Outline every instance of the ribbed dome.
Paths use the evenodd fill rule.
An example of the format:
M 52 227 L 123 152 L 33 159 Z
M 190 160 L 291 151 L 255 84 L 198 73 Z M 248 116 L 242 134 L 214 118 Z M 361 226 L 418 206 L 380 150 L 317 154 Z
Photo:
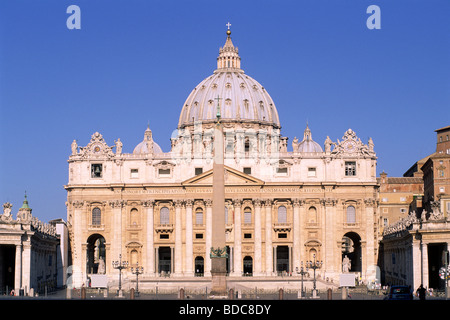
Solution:
M 312 140 L 312 137 L 311 132 L 308 126 L 307 126 L 304 132 L 304 136 L 303 140 L 299 143 L 298 144 L 296 152 L 310 153 L 313 152 L 323 152 L 323 150 L 320 145 L 316 142 Z
M 152 133 L 150 129 L 148 127 L 144 135 L 144 140 L 137 145 L 134 149 L 133 154 L 145 154 L 152 153 L 156 154 L 159 153 L 163 153 L 162 149 L 160 147 L 157 143 L 153 141 L 152 137 Z
M 216 120 L 217 114 L 219 110 L 222 121 L 251 122 L 257 122 L 280 127 L 279 118 L 274 102 L 263 86 L 254 79 L 244 73 L 240 66 L 240 59 L 237 48 L 232 45 L 230 34 L 232 32 L 227 32 L 228 36 L 224 47 L 220 49 L 219 57 L 217 59 L 217 68 L 212 75 L 206 78 L 195 87 L 186 100 L 184 104 L 180 115 L 178 127 L 182 128 L 188 125 L 192 125 L 197 121 L 207 122 Z M 218 103 L 221 107 L 218 111 Z

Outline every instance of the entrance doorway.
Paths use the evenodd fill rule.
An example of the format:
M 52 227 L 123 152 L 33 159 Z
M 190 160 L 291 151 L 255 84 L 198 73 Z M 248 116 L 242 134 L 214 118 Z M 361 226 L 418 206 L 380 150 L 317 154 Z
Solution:
M 441 279 L 439 275 L 439 269 L 444 266 L 445 262 L 445 256 L 444 252 L 446 251 L 447 247 L 447 243 L 433 243 L 428 245 L 428 263 L 429 285 L 430 288 L 439 289 L 445 289 L 445 280 Z
M 342 262 L 346 256 L 350 261 L 350 266 L 348 272 L 362 272 L 362 264 L 361 243 L 361 239 L 358 234 L 353 232 L 348 232 L 350 233 L 346 233 L 342 239 L 342 245 L 341 268 L 342 273 Z
M 277 258 L 276 265 L 276 270 L 278 274 L 287 273 L 289 273 L 289 247 L 287 246 L 277 246 L 276 251 L 276 260 Z
M 204 258 L 200 256 L 197 256 L 195 259 L 195 276 L 198 277 L 203 277 L 204 275 Z
M 169 247 L 159 247 L 158 250 L 158 272 L 163 276 L 171 273 L 171 248 Z
M 14 280 L 15 276 L 15 255 L 16 247 L 13 245 L 1 245 L 0 248 L 0 294 L 8 294 L 13 289 L 15 284 Z
M 253 268 L 253 261 L 251 256 L 245 256 L 243 260 L 243 270 L 244 276 L 252 276 Z

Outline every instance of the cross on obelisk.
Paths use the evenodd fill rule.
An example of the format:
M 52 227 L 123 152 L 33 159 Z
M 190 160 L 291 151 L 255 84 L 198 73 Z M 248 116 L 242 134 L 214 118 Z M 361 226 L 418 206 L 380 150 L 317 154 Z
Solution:
M 220 109 L 220 102 L 221 98 L 217 97 L 217 120 L 214 131 L 214 139 L 213 178 L 213 202 L 212 211 L 213 215 L 212 224 L 212 245 L 210 254 L 211 262 L 211 273 L 212 277 L 211 290 L 211 294 L 225 296 L 227 292 L 226 277 L 226 261 L 227 255 L 225 233 L 225 197 L 224 174 L 224 156 L 223 133 L 223 128 L 220 120 L 221 116 Z
M 231 25 L 229 21 L 226 25 L 228 29 L 229 31 L 230 29 L 230 27 Z

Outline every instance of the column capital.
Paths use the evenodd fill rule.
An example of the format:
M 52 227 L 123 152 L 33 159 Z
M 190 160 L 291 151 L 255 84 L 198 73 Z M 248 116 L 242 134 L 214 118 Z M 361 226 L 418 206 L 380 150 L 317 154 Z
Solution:
M 258 198 L 256 199 L 254 199 L 253 202 L 254 206 L 257 207 L 261 207 L 262 205 L 262 200 Z
M 186 199 L 185 202 L 186 207 L 192 207 L 194 203 L 194 200 L 192 199 Z
M 206 199 L 204 200 L 206 207 L 212 207 L 213 203 L 212 199 Z
M 232 202 L 233 200 L 233 205 L 236 207 L 241 207 L 242 205 L 242 199 L 233 199 Z
M 153 207 L 155 203 L 155 201 L 153 200 L 143 200 L 145 201 L 141 201 L 141 205 L 145 207 Z
M 273 202 L 273 200 L 271 199 L 263 199 L 264 206 L 267 207 L 271 207 Z
M 125 206 L 126 202 L 125 200 L 112 200 L 107 203 L 113 208 L 121 208 Z

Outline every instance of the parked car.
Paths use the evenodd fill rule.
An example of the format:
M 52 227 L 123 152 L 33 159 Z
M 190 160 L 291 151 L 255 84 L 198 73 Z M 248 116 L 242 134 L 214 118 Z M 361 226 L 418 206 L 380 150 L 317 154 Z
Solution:
M 413 295 L 410 287 L 408 286 L 391 286 L 385 298 L 385 300 L 413 300 Z

